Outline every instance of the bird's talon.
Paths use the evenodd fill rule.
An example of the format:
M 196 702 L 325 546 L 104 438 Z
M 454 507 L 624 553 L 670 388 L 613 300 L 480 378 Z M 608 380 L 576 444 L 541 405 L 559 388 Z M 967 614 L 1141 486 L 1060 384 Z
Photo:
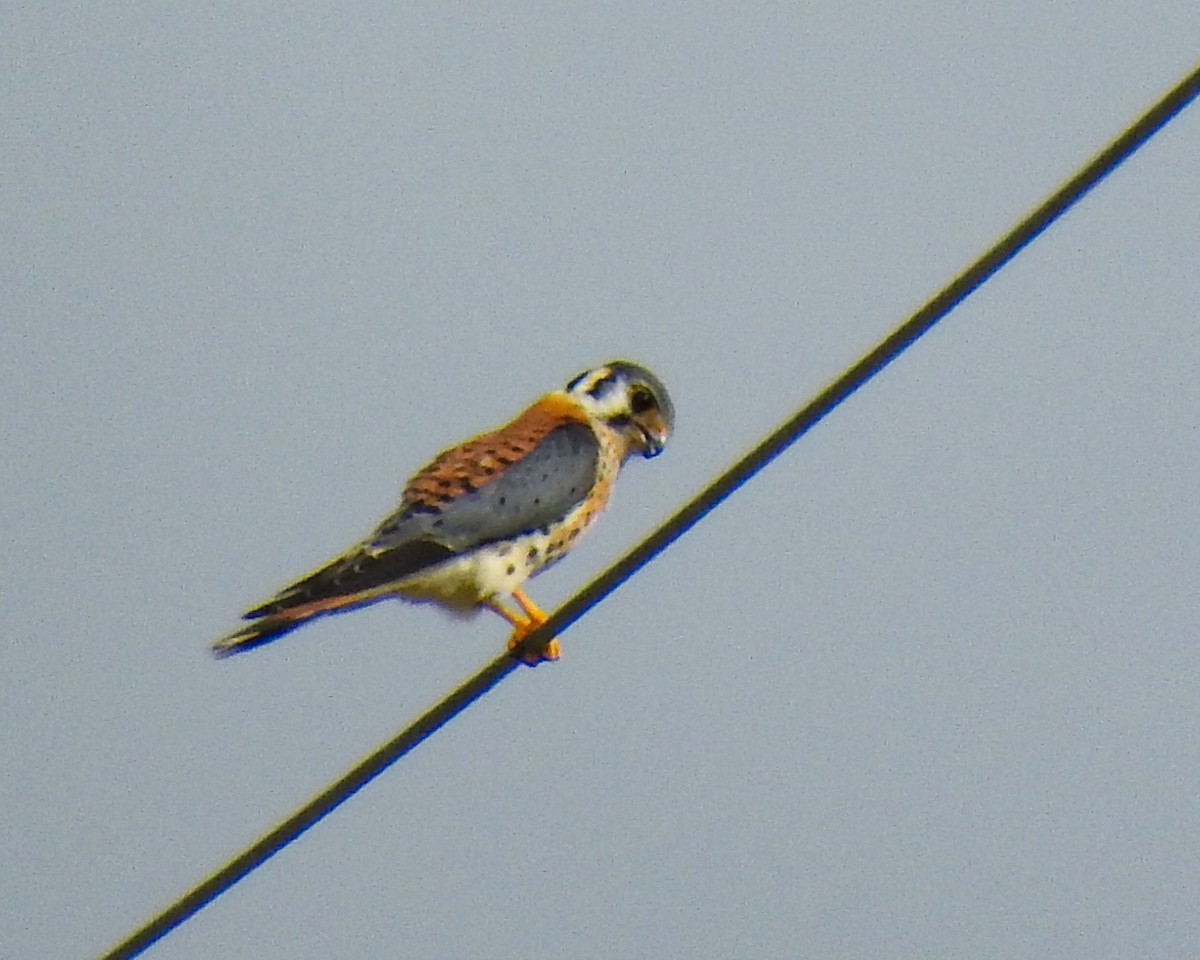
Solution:
M 534 628 L 534 624 L 530 624 L 526 628 L 515 631 L 508 641 L 507 646 L 508 652 L 519 659 L 528 666 L 536 666 L 543 661 L 557 661 L 561 655 L 561 650 L 557 639 L 550 639 L 542 651 L 533 650 L 521 651 L 521 647 L 524 640 Z

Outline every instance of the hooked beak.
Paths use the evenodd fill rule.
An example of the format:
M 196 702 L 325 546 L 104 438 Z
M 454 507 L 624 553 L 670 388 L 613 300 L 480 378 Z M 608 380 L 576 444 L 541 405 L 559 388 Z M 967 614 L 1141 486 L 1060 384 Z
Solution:
M 641 452 L 644 458 L 649 459 L 657 456 L 662 453 L 666 445 L 670 432 L 665 422 L 657 415 L 645 416 L 637 425 L 641 439 Z

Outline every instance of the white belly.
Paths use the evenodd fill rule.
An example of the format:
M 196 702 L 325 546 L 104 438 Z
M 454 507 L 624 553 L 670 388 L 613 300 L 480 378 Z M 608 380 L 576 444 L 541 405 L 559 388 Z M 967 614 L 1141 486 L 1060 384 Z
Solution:
M 457 611 L 466 612 L 478 606 L 482 601 L 491 597 L 509 595 L 531 577 L 561 556 L 561 548 L 555 549 L 548 534 L 537 531 L 513 540 L 489 545 L 461 558 L 440 564 L 404 581 L 396 587 L 396 593 L 410 601 L 433 602 Z

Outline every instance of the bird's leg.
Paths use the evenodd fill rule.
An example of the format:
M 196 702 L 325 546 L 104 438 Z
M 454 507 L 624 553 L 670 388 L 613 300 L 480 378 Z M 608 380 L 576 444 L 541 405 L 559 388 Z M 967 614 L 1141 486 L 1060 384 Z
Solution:
M 534 629 L 545 623 L 550 617 L 526 594 L 522 587 L 518 587 L 512 591 L 512 597 L 518 604 L 528 619 L 528 626 L 522 631 L 519 627 L 510 642 L 510 650 L 517 644 Z M 559 659 L 561 652 L 557 639 L 553 638 L 547 642 L 537 661 L 532 661 L 526 658 L 526 662 L 535 663 L 543 661 L 553 661 Z
M 506 619 L 515 628 L 506 646 L 510 653 L 515 653 L 527 636 L 547 621 L 548 617 L 519 587 L 512 595 L 525 615 L 523 616 L 510 610 L 493 597 L 484 601 L 484 605 Z M 560 648 L 556 639 L 550 639 L 542 652 L 527 652 L 521 655 L 522 661 L 529 665 L 534 666 L 543 661 L 560 659 Z
M 548 616 L 524 591 L 523 587 L 518 587 L 512 591 L 512 598 L 517 602 L 528 619 L 539 624 L 544 623 L 548 620 Z

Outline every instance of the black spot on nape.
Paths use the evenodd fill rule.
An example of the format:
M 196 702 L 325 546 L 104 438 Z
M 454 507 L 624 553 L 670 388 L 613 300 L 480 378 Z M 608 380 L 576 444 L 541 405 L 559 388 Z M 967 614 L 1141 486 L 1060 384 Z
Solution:
M 598 399 L 611 390 L 616 384 L 616 378 L 609 373 L 599 379 L 586 391 L 589 396 Z

